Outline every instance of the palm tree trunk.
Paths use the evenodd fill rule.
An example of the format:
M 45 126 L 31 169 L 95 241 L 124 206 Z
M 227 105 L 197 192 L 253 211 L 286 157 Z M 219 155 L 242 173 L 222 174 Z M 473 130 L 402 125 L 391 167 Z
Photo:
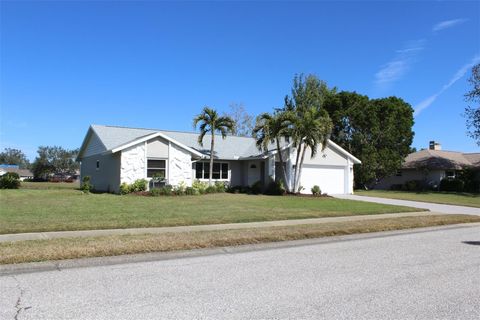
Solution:
M 211 145 L 210 154 L 210 162 L 209 179 L 209 185 L 212 185 L 213 166 L 214 146 L 214 131 L 212 127 Z
M 286 170 L 284 162 L 282 153 L 280 149 L 280 145 L 279 140 L 280 139 L 276 138 L 277 150 L 279 157 L 281 167 L 281 171 L 283 176 L 283 181 L 284 179 L 285 186 L 287 193 L 290 193 L 290 189 L 287 182 L 287 177 Z
M 300 181 L 303 164 L 305 155 L 305 152 L 307 148 L 305 145 L 302 151 L 302 154 L 301 159 L 299 164 L 298 173 L 296 189 L 296 192 L 300 192 L 299 187 L 300 189 Z
M 300 140 L 300 143 L 298 145 L 296 158 L 294 174 L 293 189 L 294 194 L 296 191 L 297 180 L 297 176 L 299 160 L 301 152 L 302 147 L 302 143 Z

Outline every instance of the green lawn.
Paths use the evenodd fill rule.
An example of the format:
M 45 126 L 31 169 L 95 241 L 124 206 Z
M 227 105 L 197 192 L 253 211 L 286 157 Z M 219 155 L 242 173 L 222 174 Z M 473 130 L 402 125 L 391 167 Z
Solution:
M 78 189 L 80 186 L 79 182 L 65 183 L 67 182 L 21 182 L 21 186 L 19 186 L 23 189 L 43 189 L 41 190 L 50 189 Z
M 373 190 L 368 191 L 356 190 L 355 195 L 377 197 L 415 201 L 436 203 L 456 205 L 476 207 L 480 207 L 480 194 L 460 193 L 429 192 L 415 192 L 395 191 Z
M 199 196 L 165 197 L 123 196 L 108 194 L 84 194 L 78 190 L 68 188 L 42 189 L 0 190 L 0 234 L 41 231 L 75 230 L 186 225 L 230 223 L 323 217 L 376 214 L 415 211 L 420 210 L 412 208 L 330 198 L 317 198 L 286 196 L 260 196 L 237 194 L 214 194 Z

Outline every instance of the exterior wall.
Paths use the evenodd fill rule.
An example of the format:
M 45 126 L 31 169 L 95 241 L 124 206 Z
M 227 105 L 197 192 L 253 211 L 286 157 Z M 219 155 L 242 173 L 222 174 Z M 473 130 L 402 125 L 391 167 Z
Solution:
M 229 174 L 230 180 L 229 182 L 231 186 L 245 185 L 246 184 L 245 179 L 244 163 L 241 161 L 229 161 L 229 168 L 230 172 Z
M 83 154 L 83 157 L 88 157 L 93 155 L 102 153 L 102 152 L 106 151 L 106 150 L 103 144 L 98 137 L 94 132 L 92 132 L 87 143 L 85 150 Z
M 82 158 L 81 163 L 81 171 L 80 169 L 81 180 L 85 176 L 90 176 L 92 184 L 95 190 L 100 191 L 117 193 L 119 191 L 120 181 L 120 153 L 114 154 L 98 155 Z M 99 169 L 95 168 L 99 160 Z
M 345 166 L 348 164 L 348 160 L 345 156 L 340 154 L 336 151 L 328 146 L 325 150 L 321 151 L 321 147 L 319 144 L 315 157 L 311 158 L 311 150 L 308 148 L 305 153 L 304 164 L 309 165 L 320 165 L 341 166 Z
M 121 151 L 121 160 L 120 179 L 120 183 L 124 183 L 131 184 L 137 180 L 146 178 L 146 143 L 143 142 L 128 148 Z
M 419 180 L 426 181 L 430 185 L 434 186 L 439 184 L 442 179 L 445 178 L 445 170 L 432 170 L 425 174 L 425 172 L 421 170 L 411 169 L 401 169 L 402 175 L 398 176 L 394 175 L 383 179 L 375 186 L 375 189 L 383 189 L 387 190 L 391 188 L 392 185 L 398 184 L 402 185 L 408 181 L 415 180 Z
M 189 152 L 182 149 L 171 143 L 170 142 L 168 152 L 169 158 L 167 172 L 167 179 L 169 184 L 173 185 L 177 185 L 183 181 L 187 186 L 191 186 L 193 179 L 192 166 L 191 155 Z
M 147 157 L 150 158 L 161 158 L 168 159 L 169 153 L 169 145 L 168 141 L 158 137 L 147 142 Z

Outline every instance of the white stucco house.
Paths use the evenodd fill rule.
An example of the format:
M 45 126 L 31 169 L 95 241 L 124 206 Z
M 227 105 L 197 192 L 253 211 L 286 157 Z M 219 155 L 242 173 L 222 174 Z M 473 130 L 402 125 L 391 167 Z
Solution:
M 167 184 L 176 185 L 183 182 L 189 187 L 195 179 L 208 181 L 209 171 L 209 161 L 210 139 L 205 138 L 203 147 L 197 143 L 198 133 L 146 129 L 99 125 L 92 125 L 88 130 L 81 147 L 77 160 L 81 162 L 81 178 L 89 175 L 95 190 L 118 193 L 121 182 L 132 183 L 138 179 L 151 179 L 154 175 L 164 177 Z M 243 185 L 251 185 L 259 181 L 264 185 L 281 177 L 280 167 L 277 153 L 274 147 L 266 152 L 260 151 L 256 146 L 254 138 L 246 137 L 228 136 L 225 140 L 218 136 L 215 141 L 213 176 L 214 181 L 222 181 L 232 186 Z M 334 194 L 349 194 L 353 192 L 353 165 L 362 163 L 358 159 L 330 140 L 325 149 L 320 151 L 312 158 L 308 150 L 305 157 L 300 184 L 304 187 L 303 192 L 309 193 L 312 186 L 319 185 L 323 193 Z M 295 160 L 294 155 L 295 150 L 291 144 L 285 142 L 282 148 L 287 170 L 287 183 L 291 184 Z

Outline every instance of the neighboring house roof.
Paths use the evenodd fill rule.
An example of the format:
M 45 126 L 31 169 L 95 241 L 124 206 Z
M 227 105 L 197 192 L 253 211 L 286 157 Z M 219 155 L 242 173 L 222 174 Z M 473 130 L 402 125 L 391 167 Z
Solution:
M 195 154 L 205 157 L 209 156 L 210 148 L 210 135 L 205 136 L 203 142 L 203 146 L 199 146 L 198 139 L 199 134 L 194 132 L 186 132 L 133 128 L 113 126 L 97 125 L 92 125 L 89 130 L 80 150 L 78 159 L 81 159 L 84 150 L 91 134 L 96 134 L 101 142 L 102 146 L 100 153 L 111 152 L 117 152 L 125 148 L 140 142 L 149 140 L 155 137 L 159 136 L 168 140 L 182 147 Z M 270 144 L 266 152 L 261 151 L 257 148 L 256 143 L 254 138 L 229 135 L 225 140 L 220 135 L 216 135 L 215 144 L 214 157 L 226 160 L 232 160 L 258 158 L 269 153 L 277 152 L 274 144 Z M 352 159 L 354 163 L 361 163 L 359 160 L 337 145 L 330 141 L 332 147 Z M 287 147 L 289 143 L 282 141 L 282 147 Z
M 4 173 L 8 172 L 12 172 L 16 173 L 21 177 L 33 177 L 33 173 L 29 170 L 28 169 L 10 168 L 0 168 L 0 172 L 4 172 Z
M 409 154 L 406 158 L 402 168 L 406 169 L 423 168 L 434 169 L 457 170 L 463 169 L 469 167 L 480 167 L 480 153 L 464 153 L 452 151 L 436 150 L 425 149 L 420 151 Z

